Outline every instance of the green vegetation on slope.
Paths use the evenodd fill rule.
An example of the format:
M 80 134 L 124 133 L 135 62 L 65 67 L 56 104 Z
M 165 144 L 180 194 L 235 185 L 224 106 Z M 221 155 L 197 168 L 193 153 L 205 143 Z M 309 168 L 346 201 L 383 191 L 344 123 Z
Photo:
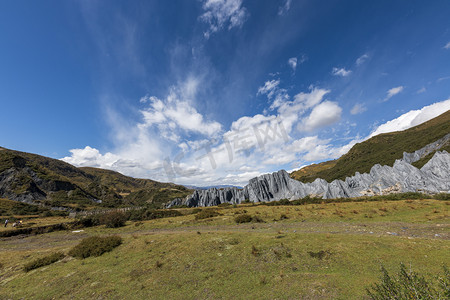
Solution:
M 347 176 L 353 176 L 356 172 L 365 173 L 369 172 L 372 166 L 377 164 L 393 166 L 395 160 L 403 157 L 403 152 L 413 152 L 441 138 L 450 132 L 450 110 L 441 115 L 424 123 L 404 131 L 394 132 L 377 135 L 363 142 L 357 144 L 352 147 L 349 152 L 335 161 L 331 161 L 322 163 L 296 171 L 291 173 L 291 177 L 302 182 L 311 182 L 318 178 L 322 178 L 329 182 L 338 179 L 344 180 Z M 430 155 L 427 160 L 425 159 L 418 164 L 425 164 L 431 157 Z
M 184 187 L 169 183 L 162 183 L 147 179 L 137 179 L 125 176 L 117 172 L 93 168 L 77 168 L 62 161 L 38 155 L 10 150 L 2 148 L 0 152 L 0 174 L 4 183 L 0 196 L 13 199 L 19 198 L 24 195 L 28 195 L 37 202 L 41 202 L 50 206 L 66 206 L 85 209 L 94 206 L 114 207 L 134 205 L 143 205 L 152 204 L 155 208 L 175 198 L 187 196 L 192 191 Z M 92 200 L 102 200 L 100 205 Z
M 28 204 L 16 201 L 5 199 L 0 199 L 0 216 L 24 215 L 35 215 L 40 214 L 46 212 L 50 212 L 49 209 L 42 207 Z

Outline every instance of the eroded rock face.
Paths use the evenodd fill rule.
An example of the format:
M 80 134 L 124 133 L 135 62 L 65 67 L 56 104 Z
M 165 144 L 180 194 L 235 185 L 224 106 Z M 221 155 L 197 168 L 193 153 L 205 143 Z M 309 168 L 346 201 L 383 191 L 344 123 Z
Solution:
M 186 205 L 190 207 L 201 206 L 213 206 L 222 203 L 238 204 L 248 200 L 252 202 L 265 202 L 286 199 L 292 200 L 302 198 L 308 195 L 326 198 L 357 197 L 367 195 L 375 195 L 405 192 L 418 192 L 429 193 L 450 192 L 450 155 L 447 151 L 436 152 L 432 159 L 420 169 L 415 167 L 410 164 L 434 150 L 428 148 L 419 155 L 410 156 L 407 160 L 397 160 L 392 167 L 388 166 L 374 165 L 368 173 L 361 174 L 357 172 L 354 176 L 348 177 L 344 180 L 335 180 L 329 183 L 322 179 L 317 179 L 311 183 L 303 183 L 289 177 L 285 169 L 271 174 L 267 174 L 251 179 L 248 184 L 242 189 L 233 188 L 198 190 L 184 199 L 177 199 L 171 202 L 168 207 L 176 205 Z

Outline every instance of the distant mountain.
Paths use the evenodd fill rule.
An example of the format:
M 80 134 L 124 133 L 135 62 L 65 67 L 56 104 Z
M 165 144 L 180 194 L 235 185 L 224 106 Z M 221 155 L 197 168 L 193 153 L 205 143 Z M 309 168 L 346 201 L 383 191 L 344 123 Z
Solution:
M 349 152 L 338 159 L 308 166 L 293 172 L 290 174 L 291 178 L 304 182 L 313 182 L 315 179 L 320 178 L 330 182 L 336 179 L 344 180 L 346 177 L 353 176 L 355 172 L 366 173 L 376 164 L 392 166 L 396 159 L 401 159 L 404 152 L 412 152 L 440 139 L 450 132 L 450 110 L 437 117 L 419 125 L 403 131 L 394 132 L 377 135 L 363 142 L 354 145 Z M 436 151 L 433 151 L 412 165 L 421 168 L 433 156 Z M 439 148 L 450 152 L 450 142 L 447 142 Z
M 228 188 L 232 187 L 233 188 L 241 189 L 244 188 L 240 186 L 228 185 L 221 185 L 207 186 L 201 187 L 190 185 L 184 185 L 186 188 L 196 190 L 205 190 L 213 188 L 220 189 Z
M 41 203 L 51 206 L 62 206 L 78 208 L 83 208 L 95 206 L 114 207 L 130 205 L 137 205 L 152 204 L 156 207 L 178 197 L 183 197 L 193 192 L 184 186 L 168 183 L 163 183 L 147 179 L 137 179 L 123 175 L 114 171 L 88 167 L 78 168 L 59 160 L 33 154 L 6 149 L 0 147 L 0 197 L 30 203 Z

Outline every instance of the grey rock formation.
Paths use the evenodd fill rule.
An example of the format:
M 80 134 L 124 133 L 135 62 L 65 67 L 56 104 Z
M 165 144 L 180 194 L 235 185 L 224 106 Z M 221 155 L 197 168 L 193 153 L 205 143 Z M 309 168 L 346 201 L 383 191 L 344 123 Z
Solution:
M 441 143 L 434 144 L 436 148 L 429 147 L 431 144 L 415 152 L 411 155 L 404 155 L 407 159 L 396 160 L 392 167 L 388 166 L 374 165 L 368 173 L 361 174 L 357 172 L 354 176 L 348 177 L 344 180 L 335 180 L 330 183 L 322 179 L 317 179 L 311 183 L 303 183 L 289 177 L 288 173 L 283 170 L 271 174 L 267 174 L 251 179 L 248 184 L 242 189 L 233 188 L 198 190 L 184 199 L 177 199 L 169 203 L 167 207 L 178 205 L 186 205 L 190 207 L 201 206 L 213 206 L 222 203 L 238 204 L 247 200 L 253 202 L 265 202 L 283 199 L 295 200 L 309 195 L 326 199 L 332 198 L 368 196 L 405 192 L 419 192 L 432 194 L 442 192 L 450 193 L 450 155 L 447 151 L 437 152 L 420 170 L 409 163 L 417 160 L 435 150 Z
M 442 138 L 434 142 L 429 144 L 422 148 L 412 153 L 408 153 L 404 152 L 403 155 L 403 161 L 404 161 L 411 164 L 419 160 L 429 154 L 433 152 L 438 150 L 449 143 L 450 143 L 450 133 L 448 134 Z

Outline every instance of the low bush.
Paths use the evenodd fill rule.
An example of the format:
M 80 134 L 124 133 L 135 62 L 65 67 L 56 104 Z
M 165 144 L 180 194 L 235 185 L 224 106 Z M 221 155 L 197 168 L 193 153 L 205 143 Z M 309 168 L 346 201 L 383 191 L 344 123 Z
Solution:
M 330 256 L 331 254 L 331 252 L 327 250 L 321 250 L 317 252 L 309 251 L 308 250 L 308 254 L 313 258 L 316 258 L 320 260 L 321 260 Z
M 263 219 L 258 216 L 251 216 L 247 214 L 241 214 L 236 216 L 235 215 L 234 221 L 239 224 L 240 223 L 245 223 L 254 222 L 263 223 L 264 221 Z
M 204 209 L 197 213 L 195 217 L 196 220 L 205 219 L 215 217 L 220 215 L 220 213 L 215 210 L 211 209 Z
M 232 204 L 230 203 L 225 203 L 227 202 L 223 203 L 222 203 L 218 205 L 218 207 L 227 208 L 232 206 Z
M 100 215 L 99 218 L 100 223 L 105 225 L 108 228 L 116 228 L 124 226 L 128 218 L 126 214 L 120 211 L 113 211 Z
M 450 272 L 444 265 L 444 275 L 438 278 L 437 282 L 428 281 L 422 276 L 413 271 L 408 272 L 404 264 L 401 264 L 399 273 L 391 277 L 386 269 L 382 265 L 381 270 L 383 274 L 380 283 L 374 283 L 371 287 L 366 289 L 368 295 L 372 300 L 391 299 L 450 299 Z
M 173 217 L 181 216 L 183 215 L 180 211 L 174 210 L 160 210 L 148 209 L 144 208 L 144 209 L 133 210 L 129 212 L 129 219 L 133 221 L 153 220 L 154 219 Z
M 234 219 L 236 223 L 247 223 L 252 221 L 252 217 L 250 215 L 246 214 L 242 214 L 235 216 L 235 218 Z
M 68 253 L 70 256 L 83 259 L 92 256 L 99 256 L 106 252 L 108 252 L 119 246 L 122 242 L 122 238 L 119 236 L 115 236 L 101 237 L 93 236 L 84 239 L 76 246 L 69 251 Z
M 450 200 L 450 193 L 438 193 L 433 196 L 433 199 L 440 200 Z
M 35 260 L 25 265 L 24 264 L 23 271 L 28 272 L 34 269 L 36 269 L 43 266 L 49 265 L 60 260 L 64 258 L 65 256 L 62 252 L 58 252 Z

